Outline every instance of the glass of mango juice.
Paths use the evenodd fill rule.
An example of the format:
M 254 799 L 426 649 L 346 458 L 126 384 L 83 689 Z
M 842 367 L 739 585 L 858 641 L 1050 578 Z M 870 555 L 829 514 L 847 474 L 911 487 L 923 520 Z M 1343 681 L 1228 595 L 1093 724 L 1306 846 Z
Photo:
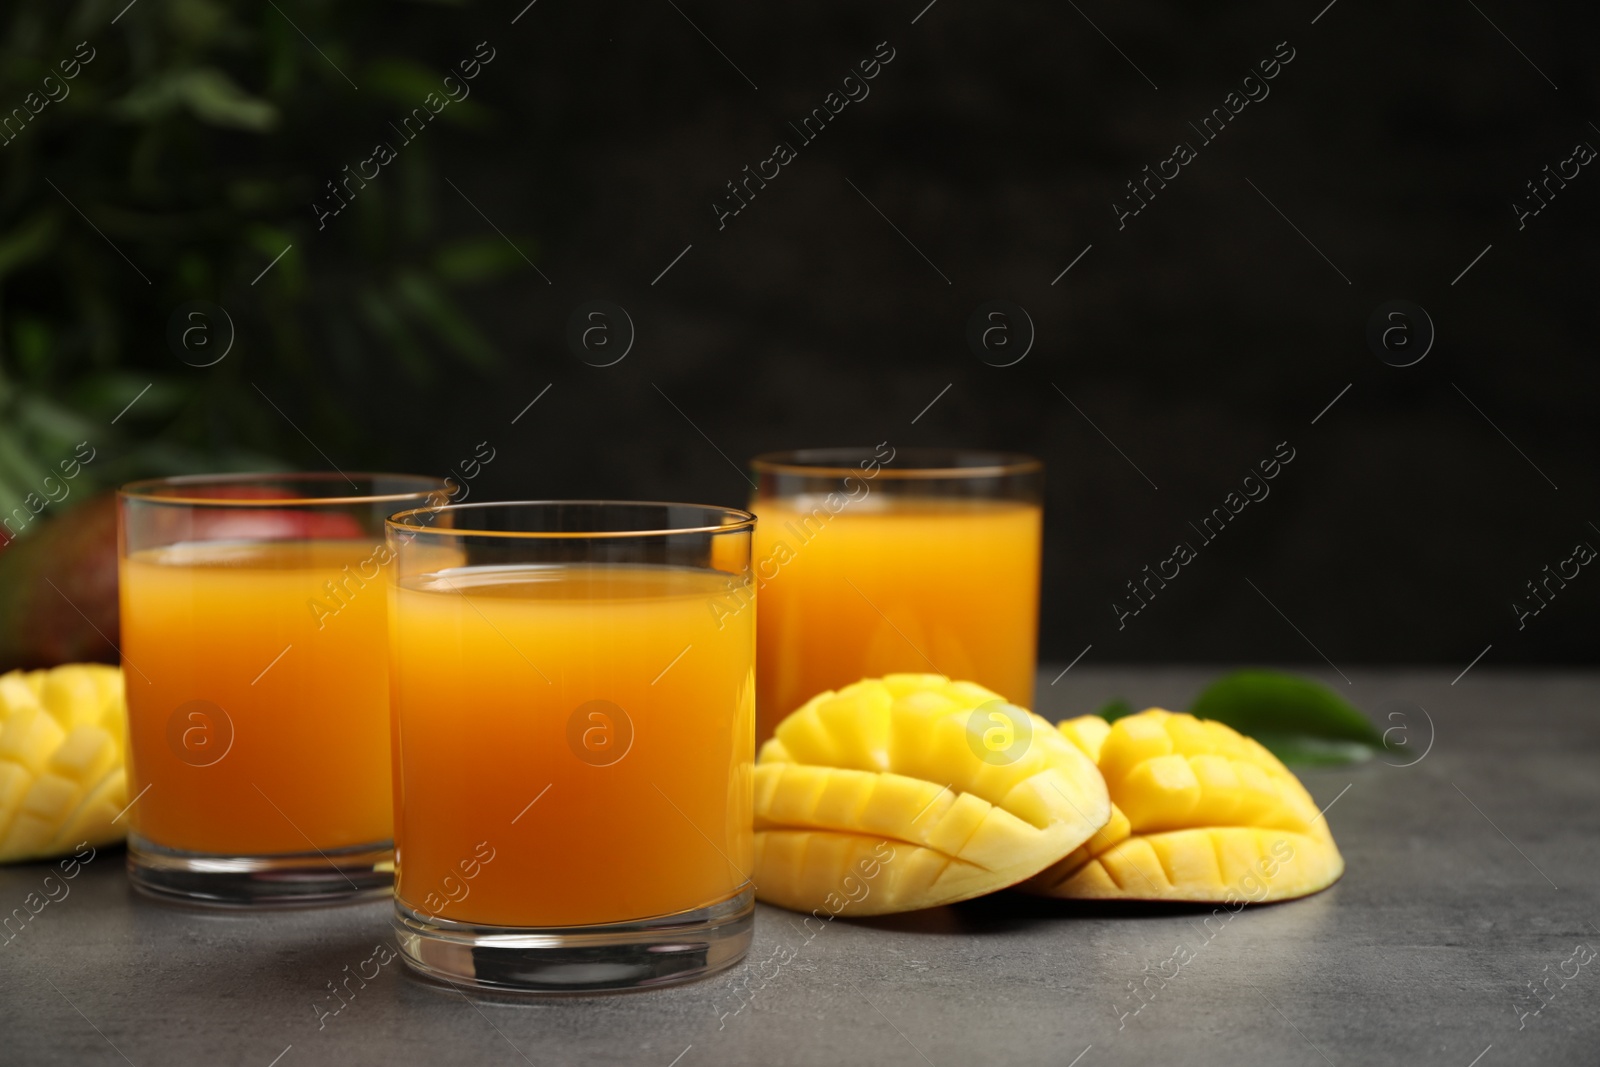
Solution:
M 750 509 L 761 518 L 755 535 L 754 582 L 762 603 L 758 647 L 758 741 L 771 736 L 776 724 L 814 695 L 861 679 L 899 672 L 932 673 L 979 683 L 1023 708 L 1032 706 L 1040 581 L 1042 464 L 1027 455 L 982 451 L 894 448 L 886 442 L 874 448 L 813 449 L 760 455 L 750 463 L 758 483 Z
M 665 503 L 517 502 L 418 508 L 391 516 L 387 533 L 396 557 L 389 616 L 396 792 L 395 927 L 404 960 L 423 975 L 491 990 L 576 991 L 654 986 L 707 974 L 742 959 L 752 934 L 755 607 L 750 596 L 752 515 L 738 510 Z
M 308 473 L 178 477 L 129 483 L 119 491 L 119 582 L 121 645 L 128 703 L 130 822 L 127 864 L 134 887 L 156 897 L 227 906 L 322 903 L 387 893 L 393 880 L 386 570 L 393 569 L 383 519 L 399 509 L 448 500 L 445 482 L 427 477 L 383 474 Z

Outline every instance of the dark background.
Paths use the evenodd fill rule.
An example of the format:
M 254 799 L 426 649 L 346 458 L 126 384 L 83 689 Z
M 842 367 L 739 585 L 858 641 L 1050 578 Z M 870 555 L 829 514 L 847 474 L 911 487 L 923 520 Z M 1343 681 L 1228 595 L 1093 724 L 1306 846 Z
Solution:
M 0 274 L 8 380 L 100 427 L 109 457 L 94 477 L 266 463 L 447 473 L 487 440 L 496 456 L 471 485 L 475 498 L 624 497 L 744 504 L 744 460 L 762 450 L 846 444 L 977 446 L 1035 452 L 1049 469 L 1041 658 L 1140 661 L 1443 662 L 1591 664 L 1600 578 L 1585 569 L 1521 630 L 1512 607 L 1529 580 L 1600 537 L 1593 497 L 1597 165 L 1589 165 L 1519 230 L 1512 203 L 1581 141 L 1598 147 L 1593 15 L 1571 8 L 1485 3 L 1072 4 L 591 2 L 498 3 L 205 4 L 142 0 L 111 26 L 118 3 L 20 3 L 9 18 L 7 91 L 19 96 L 61 47 L 88 37 L 99 50 L 74 93 L 1 151 L 0 233 L 16 233 L 39 203 L 59 213 L 53 251 Z M 310 202 L 482 40 L 496 51 L 471 90 L 320 233 Z M 1111 605 L 1145 564 L 1153 566 L 1283 441 L 1296 458 L 1149 606 L 1120 629 Z M 271 124 L 194 105 L 127 107 L 140 89 L 202 62 L 277 110 Z M 226 307 L 238 331 L 227 359 L 203 370 L 184 365 L 165 338 L 174 309 L 193 299 Z M 1365 338 L 1369 315 L 1397 298 L 1425 307 L 1438 337 L 1421 363 L 1396 369 Z M 592 367 L 566 341 L 573 309 L 597 298 L 625 307 L 637 339 L 621 363 Z M 1037 340 L 1015 366 L 989 366 L 967 344 L 968 317 L 992 299 L 1025 307 Z M 896 56 L 809 146 L 789 130 L 886 40 Z M 1209 146 L 1189 130 L 1286 40 L 1296 56 Z M 1182 139 L 1199 155 L 1121 231 L 1111 204 Z M 784 139 L 799 156 L 720 231 L 712 203 Z M 55 325 L 42 357 L 16 329 L 31 315 Z M 60 294 L 97 277 L 110 312 Z M 158 387 L 113 428 L 106 421 L 148 380 Z M 101 226 L 104 242 L 55 198 L 59 193 Z M 250 280 L 288 243 L 293 250 L 254 285 Z

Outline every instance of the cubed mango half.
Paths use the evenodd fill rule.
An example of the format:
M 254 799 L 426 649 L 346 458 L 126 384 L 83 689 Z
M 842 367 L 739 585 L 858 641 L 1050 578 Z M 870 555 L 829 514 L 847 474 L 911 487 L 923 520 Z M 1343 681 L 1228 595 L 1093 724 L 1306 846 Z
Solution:
M 1044 720 L 973 683 L 932 675 L 904 675 L 865 680 L 820 694 L 785 719 L 762 749 L 755 771 L 755 872 L 758 899 L 794 910 L 829 915 L 876 915 L 920 909 L 968 899 L 1029 879 L 1077 849 L 1112 819 L 1110 798 L 1094 762 Z
M 1072 854 L 1020 887 L 1027 892 L 1059 898 L 1204 902 L 1271 901 L 1292 899 L 1325 889 L 1341 876 L 1345 866 L 1325 819 L 1300 781 L 1262 745 L 1220 723 L 1154 708 L 1109 724 L 1091 715 L 1061 723 L 1057 731 L 1097 763 L 1115 808 L 1109 823 Z
M 97 847 L 123 840 L 125 828 L 114 821 L 127 804 L 125 761 L 125 708 L 122 671 L 100 664 L 74 664 L 32 672 L 12 671 L 0 676 L 0 863 L 35 860 L 72 852 L 83 842 Z

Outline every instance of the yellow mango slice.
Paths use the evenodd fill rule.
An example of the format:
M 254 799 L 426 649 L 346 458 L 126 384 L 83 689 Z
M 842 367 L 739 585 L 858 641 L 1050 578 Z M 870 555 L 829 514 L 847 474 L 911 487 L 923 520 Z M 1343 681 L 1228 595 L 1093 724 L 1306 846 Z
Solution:
M 78 664 L 32 672 L 12 671 L 0 676 L 0 863 L 39 859 L 72 852 L 81 843 L 99 846 L 123 840 L 126 825 L 111 822 L 127 805 L 125 707 L 121 672 L 117 668 L 95 664 Z
M 105 672 L 86 670 L 57 670 L 43 671 L 45 676 L 41 694 L 41 702 L 65 730 L 69 730 L 78 725 L 99 722 L 101 710 L 105 702 L 94 676 Z
M 953 903 L 1021 882 L 1059 861 L 1097 833 L 1112 817 L 1110 798 L 1091 758 L 1042 719 L 978 685 L 934 675 L 905 674 L 865 680 L 815 697 L 785 719 L 761 751 L 754 774 L 755 822 L 754 880 L 759 900 L 818 916 L 887 914 Z
M 1219 723 L 1154 708 L 1110 724 L 1090 715 L 1059 724 L 1059 733 L 1097 761 L 1115 808 L 1109 822 L 1080 848 L 1021 887 L 1025 891 L 1058 898 L 1231 902 L 1289 900 L 1325 889 L 1343 874 L 1344 865 L 1327 824 L 1304 786 L 1280 761 L 1258 743 Z
M 6 720 L 0 728 L 0 759 L 15 763 L 31 773 L 39 773 L 65 736 L 65 732 L 48 713 L 36 705 L 24 707 Z

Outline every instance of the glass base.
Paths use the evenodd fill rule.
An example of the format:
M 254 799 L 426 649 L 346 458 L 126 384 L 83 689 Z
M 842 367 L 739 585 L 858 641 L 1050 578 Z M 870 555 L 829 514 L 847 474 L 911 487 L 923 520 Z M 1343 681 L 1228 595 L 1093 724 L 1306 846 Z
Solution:
M 396 899 L 394 925 L 403 960 L 420 974 L 455 985 L 502 992 L 592 992 L 653 987 L 704 977 L 738 962 L 747 952 L 753 936 L 754 890 L 748 887 L 724 901 L 701 909 L 629 922 L 565 928 L 525 928 L 478 925 L 422 915 Z
M 159 900 L 205 906 L 251 908 L 325 905 L 378 899 L 391 893 L 393 884 L 393 850 L 390 841 L 331 850 L 257 856 L 226 856 L 169 849 L 129 833 L 126 866 L 134 889 Z

